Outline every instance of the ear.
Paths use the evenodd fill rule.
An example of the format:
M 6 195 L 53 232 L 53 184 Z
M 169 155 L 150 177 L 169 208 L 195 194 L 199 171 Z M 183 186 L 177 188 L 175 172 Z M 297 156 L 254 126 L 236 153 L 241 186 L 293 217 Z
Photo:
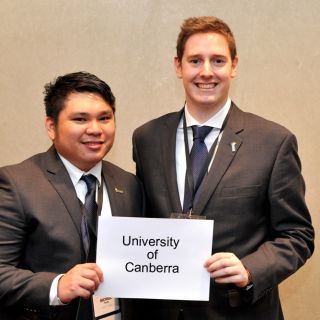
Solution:
M 53 118 L 49 117 L 46 117 L 45 121 L 45 125 L 47 132 L 48 136 L 53 142 L 56 136 L 56 126 L 54 121 Z
M 233 58 L 231 69 L 232 67 L 231 72 L 231 76 L 233 79 L 236 75 L 236 72 L 239 59 L 237 55 L 234 59 Z
M 175 57 L 174 58 L 174 64 L 177 77 L 180 79 L 182 78 L 182 69 L 181 62 L 177 56 Z

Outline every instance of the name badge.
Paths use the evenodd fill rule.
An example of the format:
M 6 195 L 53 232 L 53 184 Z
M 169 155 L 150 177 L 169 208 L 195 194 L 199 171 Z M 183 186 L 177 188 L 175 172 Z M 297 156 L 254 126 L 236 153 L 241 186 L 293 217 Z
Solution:
M 119 304 L 119 299 L 117 299 L 109 297 L 100 297 L 93 295 L 93 302 L 94 306 L 95 318 L 101 319 L 114 320 L 120 320 L 121 318 L 121 312 Z

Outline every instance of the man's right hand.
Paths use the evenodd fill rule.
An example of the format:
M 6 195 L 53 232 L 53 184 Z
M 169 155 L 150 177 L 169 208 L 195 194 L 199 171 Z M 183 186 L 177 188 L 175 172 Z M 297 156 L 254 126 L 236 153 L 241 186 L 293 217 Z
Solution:
M 80 297 L 86 299 L 88 299 L 91 295 L 98 287 L 103 280 L 103 274 L 101 270 L 96 263 L 85 263 L 76 265 L 60 278 L 58 285 L 58 297 L 62 303 L 66 304 L 70 302 L 74 299 Z

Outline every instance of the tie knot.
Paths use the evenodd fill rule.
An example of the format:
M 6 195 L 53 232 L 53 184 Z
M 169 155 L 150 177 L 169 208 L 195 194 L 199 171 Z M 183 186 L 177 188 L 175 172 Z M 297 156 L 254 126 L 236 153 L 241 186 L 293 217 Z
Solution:
M 204 140 L 209 133 L 212 129 L 212 127 L 208 126 L 194 126 L 196 125 L 192 126 L 193 134 L 193 140 L 198 139 L 200 139 L 201 141 L 205 141 Z
M 91 174 L 87 174 L 89 175 L 84 175 L 81 177 L 81 181 L 82 180 L 86 183 L 88 191 L 89 192 L 95 188 L 96 186 L 96 180 L 97 180 L 95 176 Z

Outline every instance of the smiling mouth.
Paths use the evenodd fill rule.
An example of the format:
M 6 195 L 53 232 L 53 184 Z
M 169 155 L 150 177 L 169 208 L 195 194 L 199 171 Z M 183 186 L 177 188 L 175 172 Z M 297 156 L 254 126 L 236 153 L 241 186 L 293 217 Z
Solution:
M 217 85 L 217 83 L 198 83 L 196 84 L 198 88 L 203 89 L 214 89 Z
M 83 144 L 91 146 L 94 146 L 103 144 L 103 142 L 101 141 L 84 141 Z

